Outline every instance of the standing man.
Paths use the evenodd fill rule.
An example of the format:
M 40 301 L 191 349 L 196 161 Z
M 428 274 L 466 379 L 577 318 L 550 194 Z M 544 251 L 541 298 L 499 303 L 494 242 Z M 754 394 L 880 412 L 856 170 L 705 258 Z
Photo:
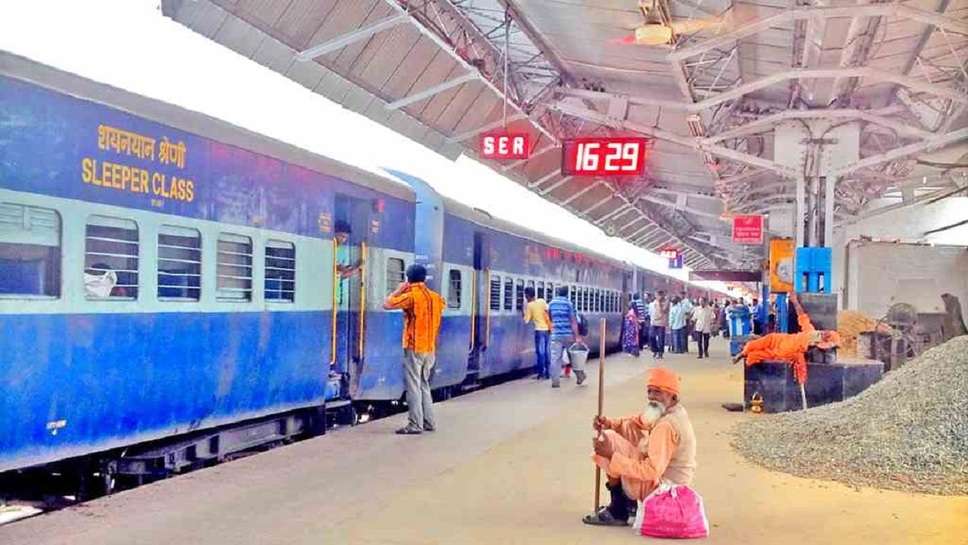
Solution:
M 673 296 L 671 302 L 669 314 L 669 327 L 671 331 L 671 352 L 677 354 L 684 353 L 683 344 L 683 338 L 686 333 L 686 322 L 687 316 L 685 312 L 685 306 L 679 296 Z
M 559 286 L 556 290 L 556 295 L 548 305 L 548 312 L 550 316 L 552 327 L 550 338 L 550 374 L 552 382 L 552 388 L 559 388 L 561 369 L 563 363 L 562 359 L 565 351 L 573 342 L 582 340 L 579 332 L 575 307 L 568 298 L 568 286 Z M 581 385 L 585 379 L 585 371 L 576 370 L 577 384 Z
M 752 303 L 750 310 L 752 314 L 753 333 L 757 335 L 764 335 L 763 324 L 760 318 L 761 306 L 757 298 L 753 298 Z
M 665 341 L 666 329 L 669 324 L 669 319 L 670 305 L 664 290 L 659 290 L 656 299 L 649 305 L 649 312 L 651 320 L 651 348 L 654 359 L 663 359 L 665 348 Z
M 524 291 L 527 302 L 524 315 L 525 323 L 534 323 L 534 333 L 537 379 L 541 380 L 550 378 L 549 370 L 550 366 L 549 351 L 550 329 L 551 321 L 548 312 L 548 306 L 543 298 L 536 298 L 534 288 L 528 286 Z
M 686 321 L 682 334 L 682 338 L 680 346 L 683 353 L 688 353 L 688 343 L 691 327 L 690 318 L 695 307 L 693 303 L 689 298 L 687 292 L 683 291 L 681 295 L 681 300 L 680 304 Z
M 339 300 L 341 304 L 346 298 L 344 293 L 348 290 L 347 283 L 347 279 L 359 272 L 361 264 L 361 260 L 357 259 L 354 263 L 351 256 L 351 251 L 355 246 L 349 242 L 351 231 L 350 223 L 340 220 L 335 222 L 334 233 L 337 272 L 340 278 L 339 285 Z
M 402 309 L 404 313 L 404 323 L 402 343 L 404 351 L 404 370 L 409 418 L 408 425 L 397 430 L 396 434 L 413 435 L 435 431 L 435 422 L 433 417 L 430 381 L 435 363 L 436 340 L 439 330 L 444 302 L 439 294 L 431 290 L 425 285 L 426 269 L 423 265 L 413 264 L 405 270 L 407 280 L 399 285 L 396 290 L 387 297 L 384 303 L 384 310 Z
M 707 303 L 706 298 L 700 299 L 700 305 L 693 310 L 694 329 L 698 336 L 699 355 L 698 358 L 700 359 L 709 357 L 708 347 L 711 334 L 715 326 L 716 316 L 715 311 Z

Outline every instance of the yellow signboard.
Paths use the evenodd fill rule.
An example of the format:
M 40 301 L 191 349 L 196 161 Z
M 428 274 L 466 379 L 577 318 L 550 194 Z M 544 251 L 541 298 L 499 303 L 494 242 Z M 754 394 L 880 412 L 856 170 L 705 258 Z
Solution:
M 770 251 L 769 255 L 770 271 L 770 290 L 775 293 L 788 293 L 793 291 L 794 262 L 795 244 L 793 239 L 784 239 L 776 238 L 770 240 Z

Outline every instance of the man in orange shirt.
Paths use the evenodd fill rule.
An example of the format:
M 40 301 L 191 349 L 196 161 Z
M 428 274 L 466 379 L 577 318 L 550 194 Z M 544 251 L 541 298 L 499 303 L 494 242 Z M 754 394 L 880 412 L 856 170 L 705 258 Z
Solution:
M 689 485 L 693 478 L 696 466 L 696 438 L 687 412 L 679 402 L 680 382 L 678 375 L 666 368 L 651 368 L 647 386 L 647 403 L 642 413 L 622 418 L 594 417 L 593 428 L 600 433 L 593 443 L 594 452 L 593 461 L 607 474 L 606 486 L 611 495 L 610 505 L 584 517 L 583 522 L 591 525 L 626 526 L 628 517 L 633 514 L 635 502 L 643 500 L 664 481 L 679 485 Z
M 397 434 L 410 435 L 420 434 L 424 431 L 435 431 L 435 423 L 432 411 L 432 402 L 430 381 L 435 363 L 436 340 L 439 331 L 444 303 L 442 297 L 425 285 L 426 269 L 423 265 L 413 264 L 406 271 L 407 281 L 400 284 L 395 291 L 385 299 L 384 310 L 402 309 L 404 313 L 404 324 L 402 342 L 404 353 L 404 370 L 409 418 L 408 425 L 396 431 Z
M 791 293 L 789 299 L 795 307 L 801 332 L 788 334 L 782 333 L 773 333 L 757 339 L 747 342 L 743 349 L 733 360 L 734 365 L 744 358 L 748 367 L 768 360 L 786 362 L 792 365 L 795 378 L 798 384 L 805 384 L 807 376 L 807 368 L 805 355 L 807 350 L 810 346 L 816 346 L 825 350 L 840 345 L 840 337 L 836 331 L 826 330 L 817 330 L 810 320 L 808 315 L 801 305 L 795 293 Z

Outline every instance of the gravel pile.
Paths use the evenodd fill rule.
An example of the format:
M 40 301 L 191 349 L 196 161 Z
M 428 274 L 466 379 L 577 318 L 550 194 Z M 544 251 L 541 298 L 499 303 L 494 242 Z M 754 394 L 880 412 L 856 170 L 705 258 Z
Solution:
M 750 459 L 768 468 L 804 477 L 835 480 L 855 487 L 864 486 L 946 495 L 968 495 L 968 336 L 960 336 L 929 350 L 900 369 L 889 373 L 879 382 L 852 399 L 803 411 L 753 417 L 739 424 L 734 431 L 733 446 Z

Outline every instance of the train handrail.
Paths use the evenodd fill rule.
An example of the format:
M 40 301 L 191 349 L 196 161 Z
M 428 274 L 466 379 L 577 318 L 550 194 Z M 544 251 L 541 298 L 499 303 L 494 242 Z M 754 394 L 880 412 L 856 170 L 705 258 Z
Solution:
M 368 258 L 367 245 L 365 241 L 361 241 L 361 251 L 360 266 L 359 270 L 360 276 L 360 306 L 358 324 L 358 357 L 361 362 L 364 357 L 365 331 L 366 301 L 366 293 L 367 283 L 366 278 Z
M 490 333 L 490 303 L 488 300 L 488 304 L 485 307 L 485 338 L 483 344 L 484 348 L 489 347 Z M 491 278 L 491 273 L 490 269 L 486 269 L 486 281 L 485 286 L 490 294 Z
M 474 270 L 470 276 L 471 278 L 470 328 L 469 351 L 473 351 L 476 345 L 476 336 L 475 332 L 476 322 L 476 313 L 478 296 L 476 284 L 476 275 L 478 271 Z
M 332 271 L 333 277 L 331 302 L 332 306 L 331 329 L 331 353 L 330 366 L 335 365 L 337 357 L 337 315 L 338 311 L 337 294 L 341 280 L 338 269 L 338 256 L 339 242 L 334 236 L 333 240 Z

